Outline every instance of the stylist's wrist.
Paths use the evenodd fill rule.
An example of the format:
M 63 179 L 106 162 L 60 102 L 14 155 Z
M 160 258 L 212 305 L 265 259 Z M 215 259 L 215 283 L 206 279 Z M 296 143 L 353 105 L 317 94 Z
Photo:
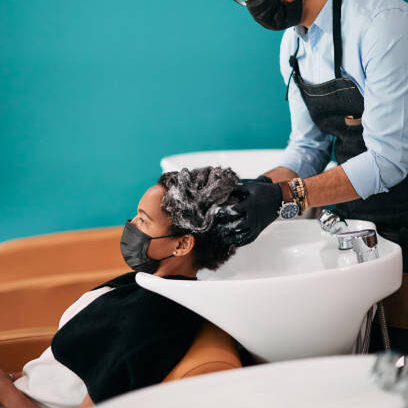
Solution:
M 275 183 L 287 181 L 291 180 L 291 179 L 299 176 L 294 172 L 287 168 L 283 167 L 277 167 L 272 170 L 265 173 L 263 174 L 266 176 L 272 179 Z
M 279 183 L 278 183 L 281 189 L 282 193 L 282 200 L 285 204 L 286 203 L 293 201 L 294 198 L 290 188 L 288 182 L 281 182 Z

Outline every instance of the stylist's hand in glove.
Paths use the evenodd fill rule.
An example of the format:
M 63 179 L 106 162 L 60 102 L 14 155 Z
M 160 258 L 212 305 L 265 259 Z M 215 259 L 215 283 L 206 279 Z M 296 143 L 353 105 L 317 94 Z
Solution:
M 222 209 L 218 212 L 216 220 L 218 229 L 221 236 L 225 243 L 239 247 L 253 242 L 264 229 L 278 217 L 278 211 L 282 203 L 282 193 L 279 184 L 273 183 L 269 177 L 261 176 L 257 179 L 243 179 L 241 184 L 234 188 L 233 195 L 240 198 L 239 202 L 229 209 Z

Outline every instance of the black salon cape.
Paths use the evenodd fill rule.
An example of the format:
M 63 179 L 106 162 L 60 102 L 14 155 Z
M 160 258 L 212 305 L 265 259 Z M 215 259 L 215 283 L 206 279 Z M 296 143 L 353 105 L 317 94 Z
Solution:
M 109 286 L 117 289 L 102 295 L 81 311 L 63 326 L 53 338 L 51 346 L 55 359 L 75 373 L 84 381 L 91 399 L 96 403 L 126 392 L 161 382 L 182 358 L 190 347 L 204 321 L 202 317 L 169 299 L 140 287 L 135 281 L 135 272 L 131 272 L 114 279 L 98 287 Z M 169 279 L 197 280 L 179 275 L 171 275 L 164 278 Z

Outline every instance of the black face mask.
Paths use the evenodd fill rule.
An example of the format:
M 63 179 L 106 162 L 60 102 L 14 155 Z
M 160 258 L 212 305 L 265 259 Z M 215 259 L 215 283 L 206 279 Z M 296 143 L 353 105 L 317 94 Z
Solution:
M 303 8 L 302 5 L 303 0 L 294 0 L 293 2 L 287 3 L 282 0 L 247 0 L 246 4 L 250 12 L 256 21 L 264 27 L 271 30 L 282 30 L 299 24 L 301 20 Z
M 158 237 L 151 237 L 143 232 L 128 220 L 124 228 L 121 239 L 120 244 L 122 255 L 129 267 L 138 272 L 141 271 L 153 274 L 159 267 L 161 261 L 173 257 L 173 255 L 157 260 L 153 260 L 147 256 L 147 251 L 149 244 L 152 239 L 156 239 L 170 237 L 174 235 L 170 235 Z

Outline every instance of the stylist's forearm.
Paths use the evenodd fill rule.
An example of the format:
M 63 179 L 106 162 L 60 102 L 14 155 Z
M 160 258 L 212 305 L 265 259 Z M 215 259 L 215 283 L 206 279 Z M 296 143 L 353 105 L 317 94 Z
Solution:
M 312 177 L 304 179 L 307 193 L 307 200 L 309 207 L 318 207 L 356 200 L 360 197 L 353 187 L 346 174 L 341 166 L 338 166 L 328 171 Z
M 265 173 L 263 174 L 266 176 L 271 178 L 274 183 L 277 183 L 287 181 L 293 178 L 298 177 L 296 173 L 289 169 L 284 167 L 278 167 Z

